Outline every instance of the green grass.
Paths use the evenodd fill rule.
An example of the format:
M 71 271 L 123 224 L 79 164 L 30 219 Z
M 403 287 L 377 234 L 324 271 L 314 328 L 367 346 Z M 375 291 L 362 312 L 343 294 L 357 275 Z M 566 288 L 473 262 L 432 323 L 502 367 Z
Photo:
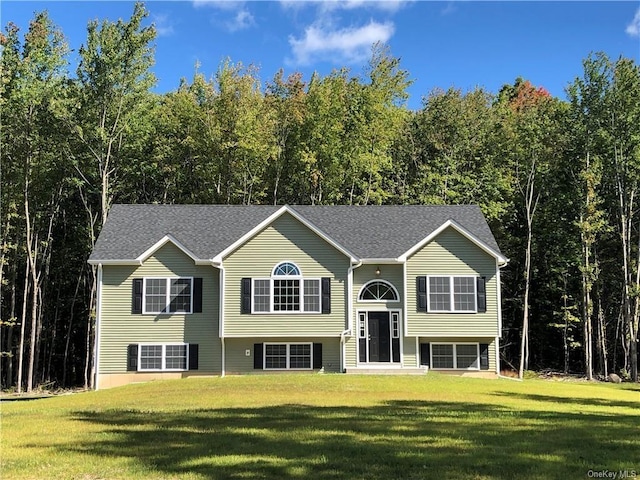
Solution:
M 402 479 L 461 478 L 484 479 L 588 478 L 588 471 L 633 472 L 640 478 L 640 386 L 533 380 L 522 383 L 506 380 L 484 380 L 452 377 L 431 373 L 423 377 L 322 375 L 251 376 L 165 381 L 38 400 L 2 403 L 1 474 L 2 479 L 222 479 L 233 478 Z

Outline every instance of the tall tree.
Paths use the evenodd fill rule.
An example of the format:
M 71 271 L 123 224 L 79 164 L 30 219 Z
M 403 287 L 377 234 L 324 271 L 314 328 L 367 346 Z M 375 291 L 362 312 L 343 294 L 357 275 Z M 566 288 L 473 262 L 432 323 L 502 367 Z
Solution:
M 105 221 L 118 186 L 113 183 L 126 160 L 122 158 L 124 144 L 135 134 L 135 120 L 148 95 L 148 91 L 156 80 L 150 70 L 153 63 L 153 51 L 151 43 L 155 37 L 154 26 L 144 27 L 141 22 L 148 14 L 142 3 L 136 3 L 131 18 L 126 22 L 121 19 L 116 22 L 104 21 L 100 24 L 96 21 L 90 22 L 87 29 L 87 43 L 79 49 L 80 61 L 77 71 L 77 100 L 70 110 L 67 119 L 79 143 L 76 153 L 77 169 L 81 178 L 79 189 L 87 216 L 89 238 L 88 250 L 93 247 L 98 231 Z M 93 327 L 95 311 L 96 271 L 94 267 L 91 272 L 90 317 L 87 328 L 86 344 L 85 383 L 87 387 L 93 380 L 90 364 Z
M 301 181 L 300 175 L 301 163 L 300 159 L 301 131 L 304 118 L 306 114 L 306 85 L 300 73 L 295 73 L 284 79 L 282 69 L 267 86 L 266 101 L 274 116 L 274 132 L 276 147 L 274 159 L 269 163 L 267 180 L 271 183 L 272 204 L 276 205 L 284 197 L 284 203 L 302 203 L 297 197 L 295 185 Z
M 521 345 L 520 354 L 519 377 L 523 378 L 524 370 L 528 368 L 529 352 L 530 295 L 531 289 L 532 254 L 534 235 L 534 222 L 543 190 L 544 178 L 554 154 L 555 137 L 553 128 L 554 124 L 554 115 L 557 104 L 544 89 L 536 89 L 528 81 L 517 79 L 513 87 L 507 85 L 500 93 L 498 106 L 502 106 L 506 139 L 505 145 L 509 145 L 509 154 L 515 171 L 513 176 L 519 196 L 526 229 L 524 269 L 523 273 L 524 281 Z
M 37 364 L 43 325 L 43 298 L 48 278 L 47 274 L 51 259 L 53 231 L 63 193 L 66 171 L 65 159 L 54 152 L 64 145 L 64 138 L 59 135 L 60 129 L 54 106 L 56 100 L 61 98 L 62 81 L 65 76 L 67 47 L 61 32 L 54 26 L 45 12 L 36 14 L 27 31 L 20 49 L 18 31 L 14 26 L 9 26 L 3 41 L 7 56 L 3 56 L 2 67 L 4 98 L 2 105 L 3 120 L 8 126 L 3 144 L 3 156 L 11 171 L 21 171 L 22 197 L 22 217 L 24 221 L 24 236 L 21 241 L 25 258 L 25 271 L 22 295 L 20 346 L 18 352 L 18 392 L 23 386 L 24 349 L 27 342 L 25 335 L 28 320 L 30 336 L 28 340 L 29 350 L 26 384 L 27 392 L 32 390 L 37 373 Z
M 637 198 L 640 193 L 640 68 L 630 59 L 621 59 L 615 62 L 612 72 L 612 84 L 608 94 L 608 132 L 610 136 L 611 173 L 615 183 L 619 224 L 622 243 L 622 265 L 624 280 L 623 317 L 627 335 L 628 349 L 627 361 L 633 382 L 638 382 L 638 331 L 640 312 L 640 228 L 636 227 L 638 219 Z
M 577 78 L 567 90 L 571 107 L 570 111 L 573 145 L 572 152 L 575 159 L 580 166 L 576 176 L 580 183 L 577 189 L 581 198 L 578 222 L 580 233 L 582 253 L 580 267 L 582 283 L 582 320 L 584 336 L 583 346 L 584 350 L 585 372 L 588 379 L 593 380 L 593 326 L 594 322 L 593 289 L 599 269 L 595 259 L 595 248 L 598 237 L 606 225 L 601 197 L 599 192 L 602 175 L 602 165 L 601 156 L 605 118 L 604 114 L 605 100 L 607 92 L 607 62 L 602 57 L 584 63 L 584 78 Z
M 277 155 L 274 134 L 274 119 L 271 111 L 265 103 L 255 67 L 244 68 L 242 64 L 233 64 L 226 60 L 220 67 L 216 75 L 216 82 L 217 91 L 213 101 L 213 112 L 216 122 L 217 136 L 220 142 L 215 146 L 219 161 L 219 171 L 221 182 L 221 201 L 228 204 L 233 203 L 249 204 L 262 202 L 266 195 L 266 186 L 263 181 L 267 165 Z

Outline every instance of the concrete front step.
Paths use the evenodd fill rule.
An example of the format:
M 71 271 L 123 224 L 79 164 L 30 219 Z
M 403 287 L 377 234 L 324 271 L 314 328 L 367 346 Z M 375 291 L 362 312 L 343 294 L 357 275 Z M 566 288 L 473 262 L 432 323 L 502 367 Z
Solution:
M 375 375 L 423 375 L 427 373 L 427 368 L 410 368 L 412 367 L 404 368 L 374 368 L 361 367 L 357 368 L 347 368 L 345 373 L 350 374 Z

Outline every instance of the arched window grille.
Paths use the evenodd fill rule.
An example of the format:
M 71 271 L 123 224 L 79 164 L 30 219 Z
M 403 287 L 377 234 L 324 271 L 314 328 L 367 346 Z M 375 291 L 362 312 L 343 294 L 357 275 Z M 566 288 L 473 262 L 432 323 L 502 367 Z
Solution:
M 358 297 L 360 301 L 399 301 L 399 294 L 392 284 L 383 280 L 374 280 L 363 286 Z
M 273 276 L 301 276 L 300 269 L 294 264 L 290 262 L 283 262 L 275 266 L 273 272 Z

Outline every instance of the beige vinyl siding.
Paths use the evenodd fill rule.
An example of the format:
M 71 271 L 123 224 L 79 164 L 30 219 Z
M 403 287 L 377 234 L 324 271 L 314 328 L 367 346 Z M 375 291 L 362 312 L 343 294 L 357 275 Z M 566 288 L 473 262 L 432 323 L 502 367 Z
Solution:
M 495 373 L 496 369 L 496 351 L 495 338 L 479 338 L 457 337 L 445 337 L 441 338 L 427 337 L 419 337 L 419 343 L 446 343 L 469 343 L 488 344 L 489 364 L 489 370 L 481 370 Z
M 498 324 L 496 260 L 453 228 L 448 228 L 407 260 L 408 335 L 417 336 L 489 336 L 494 337 L 499 335 Z M 486 277 L 486 287 L 487 309 L 486 313 L 426 313 L 417 311 L 416 277 L 423 275 L 465 275 Z
M 346 327 L 346 310 L 345 306 L 346 280 L 350 259 L 289 214 L 285 213 L 271 224 L 230 254 L 223 262 L 225 269 L 225 307 L 224 336 L 282 336 L 286 337 L 303 336 L 338 336 Z M 241 278 L 269 278 L 275 265 L 284 261 L 289 261 L 296 264 L 305 278 L 331 277 L 331 314 L 270 313 L 256 314 L 241 314 Z
M 219 271 L 211 266 L 196 266 L 192 259 L 170 242 L 163 246 L 140 266 L 121 266 L 107 265 L 103 266 L 100 330 L 100 343 L 99 374 L 127 372 L 127 345 L 135 343 L 192 343 L 199 344 L 199 372 L 220 372 L 221 364 L 221 351 L 218 333 L 218 319 Z M 132 314 L 132 279 L 144 277 L 191 277 L 203 279 L 203 296 L 202 313 L 184 314 Z
M 403 276 L 402 265 L 392 264 L 382 264 L 378 265 L 366 264 L 356 268 L 353 272 L 353 303 L 356 309 L 360 308 L 367 309 L 373 309 L 377 306 L 382 306 L 391 309 L 403 309 Z M 359 302 L 358 297 L 361 289 L 366 283 L 376 280 L 382 280 L 392 284 L 396 289 L 400 297 L 398 302 L 387 301 L 383 302 Z M 378 267 L 382 273 L 378 276 L 374 273 Z
M 225 339 L 225 346 L 226 358 L 225 371 L 229 374 L 252 373 L 272 372 L 272 370 L 254 370 L 254 343 L 322 343 L 322 350 L 323 366 L 326 372 L 339 372 L 340 364 L 340 338 L 324 338 L 316 339 L 305 337 L 280 337 L 264 338 L 229 338 Z M 250 356 L 246 355 L 248 349 Z M 290 370 L 294 372 L 297 370 Z
M 402 363 L 404 367 L 418 367 L 417 358 L 416 345 L 416 341 L 415 337 L 402 337 L 403 341 L 403 354 Z
M 357 366 L 357 345 L 358 339 L 357 335 L 357 331 L 354 327 L 354 332 L 353 336 L 345 338 L 345 368 L 353 368 Z

